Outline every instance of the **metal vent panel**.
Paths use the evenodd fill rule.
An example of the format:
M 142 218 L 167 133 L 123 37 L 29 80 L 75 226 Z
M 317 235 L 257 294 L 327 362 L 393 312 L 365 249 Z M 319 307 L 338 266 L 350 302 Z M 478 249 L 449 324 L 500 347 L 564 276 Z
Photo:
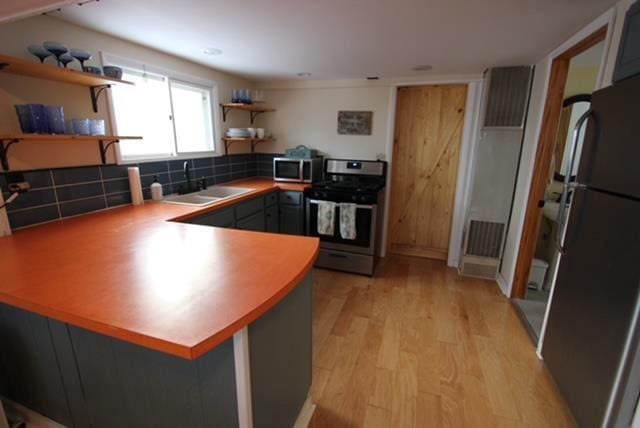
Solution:
M 500 258 L 502 240 L 506 225 L 503 223 L 490 222 L 486 221 L 471 220 L 470 224 L 466 249 L 465 254 L 482 257 L 496 258 Z
M 468 257 L 463 257 L 463 261 L 460 270 L 461 275 L 481 278 L 490 279 L 495 279 L 498 272 L 499 260 L 493 259 L 485 259 L 466 256 Z
M 520 66 L 522 67 L 512 67 L 492 68 L 489 72 L 489 85 L 486 110 L 484 122 L 484 127 L 523 127 L 526 113 L 527 103 L 532 75 L 532 67 Z

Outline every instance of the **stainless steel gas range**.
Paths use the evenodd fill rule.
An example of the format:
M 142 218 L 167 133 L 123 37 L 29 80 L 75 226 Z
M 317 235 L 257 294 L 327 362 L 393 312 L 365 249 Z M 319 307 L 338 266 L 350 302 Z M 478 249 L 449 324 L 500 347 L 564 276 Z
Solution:
M 315 266 L 369 275 L 373 275 L 381 241 L 385 200 L 384 191 L 386 181 L 387 163 L 382 161 L 345 160 L 339 159 L 326 159 L 324 167 L 324 181 L 313 183 L 311 187 L 305 190 L 306 216 L 306 231 L 308 235 L 320 238 L 320 253 Z M 353 204 L 351 209 L 355 209 L 355 235 L 349 239 L 343 238 L 340 231 L 340 203 Z M 319 234 L 318 209 L 325 201 L 335 202 L 334 226 L 331 234 L 327 234 L 326 228 Z

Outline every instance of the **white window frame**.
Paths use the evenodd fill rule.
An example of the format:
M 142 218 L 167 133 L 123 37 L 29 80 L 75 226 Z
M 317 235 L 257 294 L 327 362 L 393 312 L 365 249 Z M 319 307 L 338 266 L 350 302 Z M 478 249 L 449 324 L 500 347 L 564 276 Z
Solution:
M 185 84 L 192 85 L 209 90 L 209 96 L 213 135 L 213 150 L 193 152 L 179 153 L 170 156 L 162 155 L 154 155 L 123 157 L 119 145 L 115 143 L 116 164 L 141 163 L 158 161 L 202 158 L 223 155 L 221 135 L 222 124 L 219 106 L 219 86 L 217 82 L 133 60 L 104 52 L 100 52 L 101 61 L 103 65 L 112 65 L 126 67 L 134 69 L 145 70 L 151 73 L 165 76 L 170 80 L 166 83 L 171 97 L 170 81 L 174 81 Z M 114 135 L 118 135 L 113 96 L 108 93 L 108 112 L 112 130 Z M 178 146 L 174 123 L 173 127 L 175 148 L 177 153 Z

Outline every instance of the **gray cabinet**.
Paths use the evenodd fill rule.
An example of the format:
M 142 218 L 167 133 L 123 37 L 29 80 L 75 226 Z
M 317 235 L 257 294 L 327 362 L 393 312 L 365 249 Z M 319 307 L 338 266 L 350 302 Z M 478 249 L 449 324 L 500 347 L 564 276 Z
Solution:
M 280 233 L 296 235 L 304 235 L 304 220 L 303 197 L 302 192 L 288 191 L 282 191 L 279 195 L 279 225 Z
M 264 212 L 262 210 L 252 215 L 237 221 L 236 226 L 237 229 L 246 230 L 259 231 L 263 232 L 266 231 L 265 216 Z
M 266 214 L 265 218 L 266 224 L 266 231 L 272 233 L 278 233 L 280 229 L 279 228 L 279 209 L 277 205 L 273 205 L 266 208 Z
M 258 197 L 239 203 L 233 207 L 235 207 L 235 215 L 236 221 L 240 220 L 253 215 L 260 212 L 264 213 L 264 197 Z
M 296 235 L 304 235 L 304 209 L 302 192 L 290 191 L 280 191 L 244 201 L 232 206 L 188 221 L 189 223 L 219 227 L 236 228 L 244 230 L 263 231 L 274 233 L 280 233 Z
M 229 228 L 234 228 L 236 224 L 235 219 L 234 208 L 230 207 L 225 209 L 214 212 L 188 221 L 189 223 L 203 225 L 218 227 Z
M 624 26 L 619 47 L 616 65 L 614 73 L 613 80 L 615 82 L 640 74 L 640 3 L 637 2 L 631 6 L 627 12 Z

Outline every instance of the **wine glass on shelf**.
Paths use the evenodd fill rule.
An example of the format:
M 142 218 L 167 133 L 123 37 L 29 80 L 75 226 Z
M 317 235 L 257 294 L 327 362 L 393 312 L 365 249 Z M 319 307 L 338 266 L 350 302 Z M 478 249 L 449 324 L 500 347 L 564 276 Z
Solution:
M 61 64 L 60 57 L 64 54 L 68 52 L 68 51 L 67 47 L 60 43 L 56 42 L 49 41 L 45 41 L 43 44 L 44 48 L 56 56 L 57 61 L 59 66 Z
M 71 56 L 79 61 L 81 65 L 81 69 L 85 70 L 84 69 L 84 62 L 89 60 L 92 58 L 92 54 L 87 51 L 80 49 L 73 48 L 69 51 Z
M 39 59 L 42 64 L 46 58 L 52 55 L 52 53 L 46 49 L 41 45 L 29 45 L 28 47 L 28 51 Z
M 60 55 L 58 59 L 58 60 L 66 69 L 68 64 L 74 61 L 74 59 L 69 53 L 65 53 L 61 55 Z

